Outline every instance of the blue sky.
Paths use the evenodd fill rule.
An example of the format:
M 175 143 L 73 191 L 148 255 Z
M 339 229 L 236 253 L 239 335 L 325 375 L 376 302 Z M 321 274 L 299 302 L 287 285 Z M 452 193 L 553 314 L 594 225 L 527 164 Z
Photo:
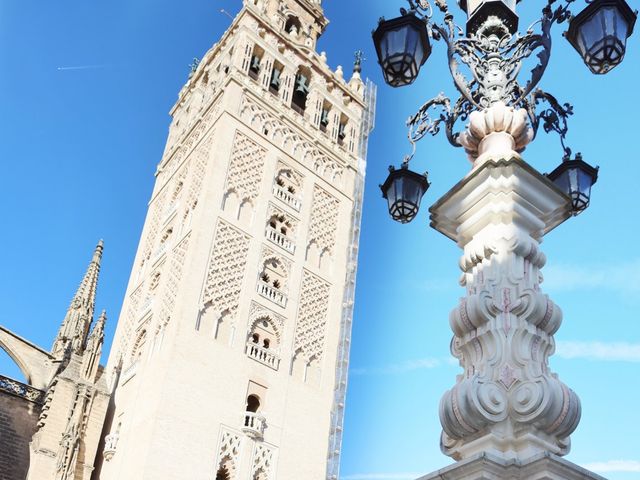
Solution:
M 0 323 L 48 349 L 98 239 L 107 242 L 97 306 L 110 312 L 109 341 L 114 330 L 153 183 L 153 173 L 163 149 L 169 122 L 168 113 L 195 57 L 201 57 L 231 22 L 219 9 L 237 12 L 240 0 L 113 0 L 105 3 L 82 0 L 20 2 L 0 0 L 0 140 L 3 147 L 0 198 L 4 235 L 0 235 Z M 389 220 L 377 186 L 385 177 L 388 163 L 398 163 L 408 150 L 403 122 L 424 101 L 442 91 L 454 95 L 443 46 L 437 44 L 416 85 L 397 91 L 384 86 L 372 53 L 370 33 L 380 15 L 395 16 L 401 1 L 325 0 L 326 13 L 332 22 L 320 45 L 334 67 L 341 63 L 348 72 L 355 49 L 366 50 L 364 73 L 379 84 L 378 122 L 370 146 L 342 472 L 343 480 L 408 480 L 451 463 L 439 451 L 438 403 L 443 392 L 452 386 L 459 369 L 450 359 L 448 315 L 463 292 L 457 284 L 458 247 L 429 227 L 425 208 L 415 222 L 404 227 Z M 543 245 L 549 259 L 544 288 L 566 313 L 552 367 L 581 397 L 584 416 L 575 435 L 569 460 L 594 468 L 612 480 L 637 479 L 640 472 L 640 443 L 638 439 L 640 379 L 640 262 L 637 199 L 639 172 L 635 110 L 640 104 L 636 78 L 640 75 L 640 36 L 631 37 L 626 62 L 604 78 L 591 75 L 561 34 L 557 27 L 552 62 L 541 87 L 575 106 L 568 141 L 588 162 L 602 166 L 590 211 L 553 231 Z M 417 147 L 416 169 L 429 170 L 433 184 L 423 203 L 432 204 L 469 170 L 463 151 L 451 148 L 443 138 L 428 138 Z M 542 134 L 524 155 L 540 171 L 550 171 L 562 158 L 558 139 Z M 522 24 L 532 24 L 539 7 L 525 1 Z M 0 372 L 20 376 L 5 358 L 0 357 Z

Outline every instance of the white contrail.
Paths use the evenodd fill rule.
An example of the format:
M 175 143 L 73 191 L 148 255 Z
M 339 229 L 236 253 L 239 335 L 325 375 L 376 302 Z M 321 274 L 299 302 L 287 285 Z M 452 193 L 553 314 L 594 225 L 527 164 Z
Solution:
M 105 66 L 107 65 L 82 65 L 80 66 L 69 66 L 57 67 L 57 71 L 64 71 L 83 70 L 99 69 L 107 67 Z

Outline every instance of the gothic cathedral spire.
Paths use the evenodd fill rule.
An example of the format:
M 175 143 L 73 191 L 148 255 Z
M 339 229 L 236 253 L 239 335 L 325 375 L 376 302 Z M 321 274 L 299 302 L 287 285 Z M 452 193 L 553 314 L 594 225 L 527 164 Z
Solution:
M 94 250 L 93 257 L 88 267 L 84 277 L 78 289 L 71 302 L 52 349 L 52 355 L 57 359 L 61 359 L 70 347 L 75 354 L 83 353 L 94 314 L 96 293 L 104 244 L 101 239 Z

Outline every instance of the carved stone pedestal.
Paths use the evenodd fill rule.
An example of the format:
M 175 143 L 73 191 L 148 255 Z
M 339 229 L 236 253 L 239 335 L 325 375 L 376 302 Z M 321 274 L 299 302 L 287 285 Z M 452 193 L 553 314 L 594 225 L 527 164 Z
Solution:
M 432 226 L 455 241 L 465 251 L 459 263 L 463 273 L 460 284 L 466 288 L 466 295 L 451 313 L 450 324 L 453 331 L 452 352 L 464 370 L 451 390 L 445 393 L 440 406 L 440 417 L 443 428 L 441 447 L 444 453 L 459 461 L 484 453 L 506 460 L 524 461 L 543 453 L 566 455 L 570 448 L 569 436 L 578 425 L 581 412 L 579 398 L 550 371 L 548 359 L 555 349 L 554 335 L 561 325 L 562 311 L 541 289 L 542 269 L 547 260 L 540 247 L 543 236 L 571 216 L 569 199 L 545 177 L 515 155 L 501 159 L 486 159 L 431 208 Z
M 432 227 L 456 242 L 464 251 L 459 263 L 462 273 L 460 283 L 467 292 L 450 316 L 450 325 L 454 335 L 450 348 L 463 370 L 453 387 L 445 393 L 440 404 L 441 450 L 459 463 L 419 480 L 593 480 L 602 478 L 560 458 L 570 451 L 570 436 L 578 425 L 581 413 L 579 397 L 550 370 L 548 360 L 555 350 L 554 335 L 562 324 L 562 311 L 541 289 L 546 258 L 540 247 L 543 237 L 572 216 L 570 199 L 545 176 L 522 160 L 520 154 L 534 135 L 527 125 L 525 112 L 498 103 L 472 115 L 466 132 L 459 138 L 473 164 L 473 170 L 431 208 Z
M 605 480 L 604 478 L 565 460 L 551 454 L 540 454 L 522 462 L 514 460 L 506 460 L 486 454 L 482 454 L 420 478 L 419 480 Z

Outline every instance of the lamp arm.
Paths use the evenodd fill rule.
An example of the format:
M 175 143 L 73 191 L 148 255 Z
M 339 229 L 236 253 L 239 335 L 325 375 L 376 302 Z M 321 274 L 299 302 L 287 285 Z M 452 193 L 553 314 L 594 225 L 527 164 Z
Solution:
M 428 134 L 435 136 L 440 132 L 443 125 L 448 140 L 451 145 L 455 147 L 460 147 L 461 145 L 458 140 L 460 133 L 454 131 L 456 123 L 460 120 L 465 121 L 471 112 L 475 109 L 474 105 L 463 96 L 459 97 L 452 109 L 451 106 L 451 100 L 442 93 L 425 103 L 418 112 L 407 120 L 408 132 L 408 139 L 412 146 L 412 154 L 407 158 L 411 159 L 415 153 L 416 143 L 421 140 Z M 440 106 L 441 111 L 438 116 L 433 116 L 430 111 Z
M 428 134 L 433 136 L 437 135 L 440 131 L 442 123 L 447 124 L 451 116 L 451 102 L 449 98 L 444 95 L 444 93 L 440 93 L 439 95 L 428 101 L 420 108 L 418 112 L 407 120 L 407 125 L 409 129 L 408 136 L 409 142 L 413 145 L 415 150 L 415 144 Z M 441 113 L 436 117 L 431 115 L 430 110 L 436 107 L 441 107 Z
M 558 6 L 554 11 L 553 4 L 558 0 L 548 0 L 547 5 L 543 9 L 541 19 L 529 27 L 527 34 L 517 40 L 514 45 L 514 52 L 510 62 L 515 62 L 518 66 L 518 71 L 521 66 L 524 59 L 532 55 L 537 49 L 542 48 L 537 55 L 540 62 L 531 70 L 531 76 L 523 88 L 519 89 L 519 94 L 514 100 L 514 105 L 519 105 L 537 86 L 541 80 L 548 66 L 552 49 L 552 41 L 551 30 L 554 24 L 560 24 L 571 18 L 570 5 L 576 0 L 565 0 L 564 5 Z M 539 22 L 541 26 L 541 33 L 537 34 L 533 34 L 533 28 Z
M 447 53 L 449 69 L 456 88 L 463 97 L 470 103 L 479 109 L 484 108 L 476 101 L 476 97 L 473 93 L 473 85 L 480 83 L 480 79 L 477 74 L 478 69 L 473 67 L 479 65 L 480 60 L 475 53 L 476 48 L 474 39 L 464 38 L 458 38 L 462 32 L 460 28 L 455 25 L 452 19 L 448 22 L 447 27 L 435 24 L 431 24 L 432 37 L 437 40 L 443 39 L 447 46 Z M 465 58 L 464 63 L 469 66 L 474 78 L 471 82 L 465 76 L 460 70 L 460 65 L 457 59 L 458 56 Z
M 568 132 L 568 117 L 574 113 L 572 104 L 567 103 L 561 104 L 554 96 L 537 88 L 526 101 L 526 107 L 531 124 L 534 131 L 534 140 L 537 135 L 541 123 L 545 133 L 555 132 L 559 135 L 564 154 L 563 158 L 569 158 L 573 152 L 566 144 L 566 136 Z M 538 105 L 542 102 L 546 102 L 549 107 L 538 113 L 536 112 Z

